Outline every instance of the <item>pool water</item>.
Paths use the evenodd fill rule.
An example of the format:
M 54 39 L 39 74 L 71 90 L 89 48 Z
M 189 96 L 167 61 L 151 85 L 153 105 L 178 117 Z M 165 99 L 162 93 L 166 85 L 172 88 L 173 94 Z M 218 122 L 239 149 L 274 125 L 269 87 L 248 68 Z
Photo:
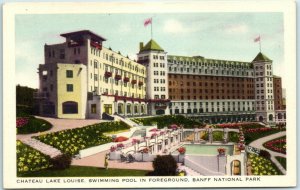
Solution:
M 208 155 L 218 155 L 218 153 L 217 149 L 220 148 L 225 148 L 225 154 L 228 155 L 233 155 L 233 145 L 211 145 L 193 144 L 187 144 L 183 146 L 186 148 L 186 154 L 191 154 Z

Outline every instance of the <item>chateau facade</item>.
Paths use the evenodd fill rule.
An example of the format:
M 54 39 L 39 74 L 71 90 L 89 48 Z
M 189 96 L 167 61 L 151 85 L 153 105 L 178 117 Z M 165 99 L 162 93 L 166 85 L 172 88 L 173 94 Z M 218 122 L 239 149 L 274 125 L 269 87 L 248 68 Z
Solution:
M 60 118 L 77 118 L 81 119 L 90 118 L 100 119 L 107 115 L 117 114 L 125 116 L 155 115 L 166 114 L 183 114 L 189 117 L 194 117 L 204 122 L 210 123 L 248 121 L 259 121 L 267 123 L 285 122 L 285 111 L 282 107 L 282 101 L 281 78 L 272 74 L 272 61 L 260 52 L 252 62 L 245 62 L 224 60 L 208 59 L 201 56 L 190 57 L 174 55 L 170 55 L 152 39 L 145 45 L 140 42 L 140 49 L 137 55 L 138 61 L 132 60 L 118 52 L 114 51 L 110 48 L 103 47 L 103 43 L 106 39 L 88 30 L 61 34 L 66 40 L 63 44 L 45 45 L 45 63 L 39 66 L 39 73 L 40 85 L 39 90 L 35 97 L 38 101 L 40 114 Z

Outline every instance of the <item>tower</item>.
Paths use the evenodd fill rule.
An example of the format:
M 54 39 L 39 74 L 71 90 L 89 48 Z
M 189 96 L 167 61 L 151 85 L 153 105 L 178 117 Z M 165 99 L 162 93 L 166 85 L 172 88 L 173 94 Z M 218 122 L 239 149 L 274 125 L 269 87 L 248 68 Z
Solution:
M 256 120 L 270 124 L 274 122 L 275 121 L 274 100 L 273 83 L 272 64 L 272 60 L 271 60 L 266 56 L 260 52 L 258 54 L 252 62 L 253 63 L 255 80 L 254 84 L 255 84 L 256 116 Z
M 169 114 L 169 107 L 168 84 L 168 80 L 167 57 L 167 53 L 152 39 L 144 46 L 142 42 L 140 44 L 140 50 L 138 54 L 138 62 L 146 67 L 147 73 L 146 97 L 149 101 L 148 102 L 148 114 L 152 115 Z

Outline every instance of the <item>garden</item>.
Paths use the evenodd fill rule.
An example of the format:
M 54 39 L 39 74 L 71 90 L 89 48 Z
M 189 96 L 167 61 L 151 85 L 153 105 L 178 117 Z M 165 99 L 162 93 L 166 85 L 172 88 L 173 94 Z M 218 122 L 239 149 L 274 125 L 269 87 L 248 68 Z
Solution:
M 219 128 L 228 128 L 237 129 L 241 127 L 244 133 L 245 137 L 245 143 L 248 144 L 257 139 L 285 130 L 285 128 L 275 127 L 274 128 L 264 127 L 264 126 L 257 123 L 253 123 L 249 122 L 250 123 L 234 123 L 218 124 L 212 127 Z M 236 137 L 231 135 L 232 136 L 228 138 L 231 138 L 236 139 Z
M 201 123 L 185 117 L 181 115 L 165 115 L 163 116 L 154 117 L 144 118 L 136 118 L 130 119 L 133 121 L 139 124 L 146 125 L 144 126 L 156 125 L 157 123 L 157 126 L 159 129 L 170 126 L 170 125 L 174 124 L 179 125 L 177 126 L 183 125 L 184 128 L 191 128 L 200 127 L 204 127 L 203 123 Z
M 286 154 L 286 136 L 282 136 L 284 137 L 280 137 L 267 142 L 263 144 L 264 147 L 270 150 L 284 154 Z
M 248 153 L 248 159 L 250 160 L 251 164 L 251 168 L 252 175 L 282 175 L 282 174 L 277 168 L 268 158 L 258 155 L 250 153 L 249 155 Z
M 74 155 L 78 154 L 80 150 L 99 145 L 107 143 L 112 142 L 112 138 L 104 135 L 103 133 L 108 132 L 114 131 L 125 130 L 131 128 L 123 122 L 104 122 L 106 123 L 101 123 L 87 126 L 85 127 L 65 130 L 47 134 L 43 134 L 39 136 L 33 137 L 44 143 L 52 146 L 60 150 L 65 154 Z
M 48 130 L 52 128 L 52 125 L 48 122 L 42 119 L 36 118 L 32 116 L 28 116 L 30 117 L 18 117 L 16 120 L 17 135 L 18 134 L 29 134 L 33 133 L 42 132 Z
M 17 172 L 18 176 L 22 174 L 22 173 L 31 172 L 37 171 L 45 169 L 52 167 L 50 159 L 50 157 L 45 155 L 38 151 L 32 148 L 27 145 L 23 144 L 21 141 L 17 141 L 16 143 L 17 147 L 16 146 L 17 156 Z

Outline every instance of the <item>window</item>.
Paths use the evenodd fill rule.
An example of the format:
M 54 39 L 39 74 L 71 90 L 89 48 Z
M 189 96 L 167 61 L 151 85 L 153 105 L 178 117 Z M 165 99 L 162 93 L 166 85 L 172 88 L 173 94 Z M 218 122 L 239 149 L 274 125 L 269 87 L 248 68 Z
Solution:
M 93 114 L 97 113 L 96 108 L 96 104 L 91 104 L 91 113 Z
M 70 101 L 66 101 L 68 102 L 65 102 L 62 104 L 63 108 L 63 114 L 77 114 L 78 112 L 78 103 L 76 102 Z
M 73 71 L 71 70 L 66 70 L 66 77 L 69 78 L 73 78 Z
M 67 92 L 73 92 L 73 84 L 67 84 L 66 88 L 67 86 Z
M 94 64 L 94 68 L 98 68 L 98 63 L 95 59 Z

